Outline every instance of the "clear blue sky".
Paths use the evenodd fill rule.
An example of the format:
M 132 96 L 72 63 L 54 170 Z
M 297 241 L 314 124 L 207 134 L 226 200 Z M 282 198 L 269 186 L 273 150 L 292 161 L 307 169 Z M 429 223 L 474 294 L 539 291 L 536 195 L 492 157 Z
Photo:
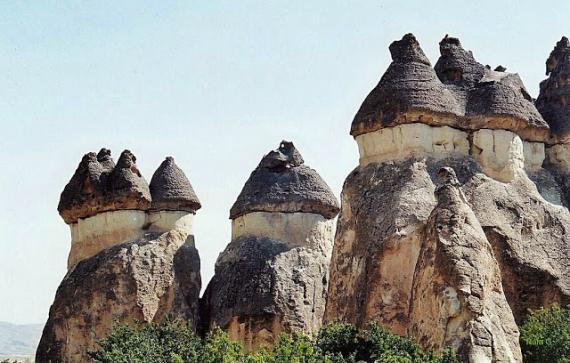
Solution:
M 196 241 L 201 257 L 204 286 L 212 275 L 215 258 L 230 240 L 229 209 L 247 178 L 264 153 L 277 146 L 281 139 L 293 140 L 309 165 L 316 169 L 339 195 L 344 178 L 357 162 L 357 146 L 348 133 L 353 114 L 389 64 L 388 44 L 408 32 L 415 33 L 433 65 L 438 57 L 438 41 L 447 33 L 460 38 L 482 64 L 505 65 L 512 72 L 519 72 L 534 98 L 544 74 L 544 61 L 560 36 L 570 34 L 570 2 L 566 0 L 538 3 L 534 1 L 330 1 L 3 1 L 0 6 L 0 203 L 0 320 L 17 323 L 44 322 L 59 282 L 64 275 L 70 241 L 68 228 L 55 211 L 60 192 L 71 176 L 83 154 L 104 147 L 111 148 L 116 158 L 125 147 L 133 151 L 147 180 L 166 155 L 172 155 L 188 175 L 203 204 L 196 221 Z

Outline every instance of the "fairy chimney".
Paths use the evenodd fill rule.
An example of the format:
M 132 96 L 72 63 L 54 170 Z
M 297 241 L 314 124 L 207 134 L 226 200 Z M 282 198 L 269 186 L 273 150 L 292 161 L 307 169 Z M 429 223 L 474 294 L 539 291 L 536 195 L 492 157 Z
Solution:
M 229 332 L 231 338 L 244 344 L 247 349 L 271 345 L 280 332 L 295 332 L 314 333 L 320 328 L 325 306 L 330 256 L 334 235 L 334 219 L 339 209 L 338 203 L 330 188 L 314 170 L 304 164 L 302 156 L 291 142 L 283 141 L 277 149 L 264 156 L 258 166 L 251 174 L 230 211 L 232 223 L 232 240 L 217 259 L 214 276 L 204 295 L 204 302 L 207 327 L 220 326 Z

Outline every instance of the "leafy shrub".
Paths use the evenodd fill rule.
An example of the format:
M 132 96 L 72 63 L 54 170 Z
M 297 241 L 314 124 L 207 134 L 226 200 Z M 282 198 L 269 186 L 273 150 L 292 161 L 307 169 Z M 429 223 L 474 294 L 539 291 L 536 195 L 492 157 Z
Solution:
M 161 324 L 150 324 L 140 327 L 120 325 L 112 329 L 108 336 L 100 342 L 100 350 L 88 353 L 95 361 L 105 363 L 224 363 L 343 363 L 366 362 L 397 363 L 453 363 L 457 361 L 452 353 L 448 352 L 441 356 L 423 352 L 417 344 L 409 339 L 396 336 L 384 330 L 377 323 L 371 323 L 367 329 L 360 331 L 348 324 L 337 323 L 324 326 L 315 339 L 299 334 L 281 335 L 270 350 L 264 349 L 248 354 L 240 344 L 230 340 L 228 335 L 220 329 L 215 329 L 204 339 L 197 337 L 191 328 L 179 322 L 167 321 Z
M 520 328 L 521 332 L 520 342 L 525 362 L 534 363 L 541 363 L 545 362 L 556 363 L 570 363 L 570 306 L 566 308 L 554 307 L 547 309 L 542 308 L 531 312 L 526 321 Z

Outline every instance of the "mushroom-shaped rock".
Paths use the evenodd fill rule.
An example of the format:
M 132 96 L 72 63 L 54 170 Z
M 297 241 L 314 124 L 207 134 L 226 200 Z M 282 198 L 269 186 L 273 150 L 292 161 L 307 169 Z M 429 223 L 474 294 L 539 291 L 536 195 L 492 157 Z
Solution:
M 567 143 L 570 139 L 570 42 L 567 37 L 563 37 L 556 45 L 546 62 L 546 74 L 550 76 L 540 84 L 540 94 L 536 101 L 537 107 L 544 118 L 550 126 L 553 140 L 554 143 Z
M 173 157 L 167 157 L 158 168 L 153 175 L 150 184 L 150 192 L 152 197 L 151 210 L 157 211 L 161 210 L 180 211 L 185 211 L 194 213 L 201 208 L 200 202 L 190 182 L 183 171 L 176 164 Z
M 351 133 L 355 137 L 361 134 L 404 123 L 416 122 L 420 119 L 426 121 L 436 114 L 442 117 L 451 118 L 462 113 L 450 91 L 442 84 L 413 34 L 406 34 L 401 40 L 393 42 L 389 47 L 392 57 L 392 62 L 378 84 L 370 93 L 364 101 L 352 122 Z
M 58 210 L 65 222 L 69 224 L 77 222 L 78 218 L 84 218 L 96 214 L 101 205 L 105 205 L 105 185 L 101 181 L 101 175 L 107 170 L 97 161 L 97 156 L 93 151 L 84 155 L 75 172 L 61 194 L 59 203 Z
M 479 129 L 486 128 L 511 130 L 526 140 L 533 141 L 545 141 L 548 133 L 548 126 L 534 105 L 532 97 L 528 93 L 518 74 L 506 73 L 506 67 L 500 66 L 493 71 L 476 61 L 471 51 L 467 51 L 463 48 L 459 39 L 446 36 L 440 43 L 440 51 L 441 55 L 435 66 L 435 70 L 439 78 L 453 94 L 462 111 L 462 117 L 456 125 L 461 128 L 472 129 Z
M 284 212 L 288 213 L 301 212 L 319 214 L 327 218 L 333 218 L 338 214 L 339 208 L 338 202 L 332 191 L 316 171 L 305 165 L 302 157 L 292 142 L 282 141 L 279 148 L 264 156 L 258 166 L 251 174 L 230 211 L 230 218 L 234 219 L 249 212 Z
M 116 166 L 111 172 L 109 176 L 107 193 L 110 200 L 112 200 L 116 209 L 134 209 L 147 210 L 150 206 L 151 197 L 148 184 L 136 166 L 136 157 L 129 150 L 125 150 L 121 154 Z
M 150 205 L 150 193 L 147 183 L 138 170 L 135 163 L 136 158 L 130 151 L 126 150 L 122 153 L 116 167 L 113 161 L 110 150 L 102 148 L 98 155 L 92 152 L 85 155 L 79 165 L 71 179 L 61 194 L 58 210 L 65 222 L 69 224 L 77 223 L 78 220 L 90 217 L 102 212 L 117 210 L 130 209 L 147 210 Z
M 302 332 L 309 334 L 316 333 L 321 326 L 328 284 L 328 273 L 334 235 L 334 219 L 339 209 L 337 200 L 330 189 L 316 172 L 303 164 L 303 159 L 292 143 L 283 141 L 278 149 L 266 155 L 251 175 L 231 211 L 232 227 L 232 240 L 217 259 L 214 276 L 204 294 L 204 329 L 219 326 L 228 331 L 231 338 L 242 342 L 247 349 L 271 345 L 280 333 Z

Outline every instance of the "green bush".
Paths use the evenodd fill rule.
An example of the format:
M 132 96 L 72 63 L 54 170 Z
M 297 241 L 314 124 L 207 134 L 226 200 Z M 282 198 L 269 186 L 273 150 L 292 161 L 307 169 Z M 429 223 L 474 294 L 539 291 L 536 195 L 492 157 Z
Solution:
M 547 309 L 542 308 L 531 312 L 526 321 L 521 327 L 521 347 L 525 362 L 534 363 L 541 363 L 545 362 L 554 363 L 570 363 L 570 306 L 566 308 L 554 307 Z
M 423 352 L 417 344 L 409 339 L 396 336 L 387 332 L 377 324 L 371 323 L 367 329 L 360 331 L 348 324 L 337 323 L 324 326 L 315 339 L 299 334 L 281 335 L 271 349 L 264 349 L 248 354 L 240 344 L 230 340 L 228 335 L 220 329 L 215 329 L 204 340 L 196 336 L 191 328 L 180 322 L 167 321 L 161 324 L 150 324 L 140 327 L 120 325 L 112 329 L 108 336 L 99 343 L 101 349 L 88 353 L 95 361 L 105 363 L 265 363 L 343 363 L 366 362 L 397 363 L 450 363 L 457 362 L 453 354 L 448 352 L 441 356 Z

